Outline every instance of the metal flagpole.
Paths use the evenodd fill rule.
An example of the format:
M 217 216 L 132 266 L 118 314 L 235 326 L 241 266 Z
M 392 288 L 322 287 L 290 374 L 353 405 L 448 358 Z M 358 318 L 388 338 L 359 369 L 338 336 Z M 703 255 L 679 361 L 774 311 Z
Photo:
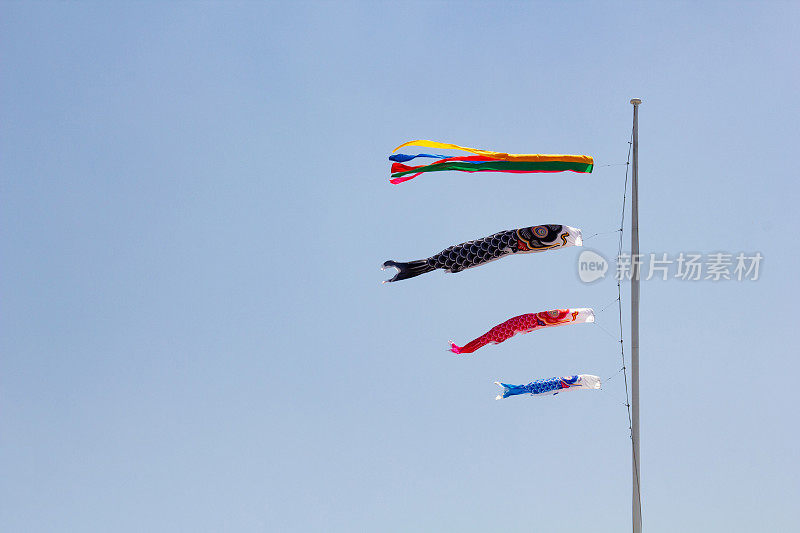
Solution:
M 631 435 L 632 439 L 632 459 L 633 481 L 632 512 L 633 533 L 641 533 L 640 455 L 639 426 L 639 299 L 640 295 L 639 286 L 640 265 L 639 256 L 638 207 L 638 106 L 642 103 L 642 99 L 634 98 L 629 101 L 633 104 L 632 171 L 632 186 L 631 195 L 632 199 L 631 232 L 631 263 L 632 267 L 631 288 L 631 367 L 632 397 L 631 401 L 632 417 Z

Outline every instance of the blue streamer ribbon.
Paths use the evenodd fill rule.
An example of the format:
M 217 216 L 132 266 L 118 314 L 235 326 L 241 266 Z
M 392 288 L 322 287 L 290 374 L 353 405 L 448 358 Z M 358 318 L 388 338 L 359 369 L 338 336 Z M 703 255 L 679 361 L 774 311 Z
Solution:
M 418 157 L 422 157 L 438 159 L 444 159 L 448 157 L 443 155 L 421 154 L 412 155 L 406 154 L 394 154 L 389 157 L 389 161 L 400 162 L 406 162 L 414 159 Z

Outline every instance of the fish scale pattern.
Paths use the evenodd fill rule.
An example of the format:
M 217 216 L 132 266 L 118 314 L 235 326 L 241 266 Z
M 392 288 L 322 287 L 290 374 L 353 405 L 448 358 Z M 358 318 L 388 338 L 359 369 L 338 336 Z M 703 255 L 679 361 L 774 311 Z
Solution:
M 385 261 L 381 268 L 395 268 L 399 271 L 387 282 L 393 282 L 411 278 L 440 268 L 452 274 L 493 261 L 512 254 L 538 252 L 567 246 L 582 245 L 580 229 L 559 225 L 540 225 L 512 230 L 501 231 L 486 237 L 451 246 L 429 258 L 403 262 L 391 260 Z
M 561 384 L 562 380 L 560 378 L 554 377 L 547 379 L 541 379 L 531 382 L 524 386 L 525 392 L 533 394 L 541 394 L 547 392 L 549 392 L 563 388 Z
M 443 269 L 448 272 L 455 273 L 502 257 L 516 252 L 518 248 L 517 230 L 506 230 L 489 236 L 449 247 L 441 252 L 427 259 L 427 265 L 434 269 Z
M 529 313 L 512 318 L 494 327 L 484 334 L 462 347 L 451 343 L 451 350 L 455 353 L 471 353 L 480 348 L 490 343 L 495 344 L 503 342 L 518 333 L 526 333 L 540 327 L 548 325 L 544 321 L 539 318 L 536 313 Z
M 515 385 L 497 382 L 496 383 L 504 388 L 503 394 L 496 399 L 506 398 L 517 395 L 526 394 L 539 395 L 553 393 L 557 394 L 559 390 L 575 387 L 581 387 L 580 375 L 571 375 L 573 376 L 555 377 L 536 380 L 531 382 L 526 385 Z

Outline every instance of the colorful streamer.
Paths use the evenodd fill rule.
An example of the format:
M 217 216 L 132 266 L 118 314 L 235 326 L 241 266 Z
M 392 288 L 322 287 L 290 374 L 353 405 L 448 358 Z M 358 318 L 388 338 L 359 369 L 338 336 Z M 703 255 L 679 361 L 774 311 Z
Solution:
M 597 376 L 585 374 L 560 377 L 555 377 L 547 379 L 541 379 L 531 382 L 526 385 L 512 385 L 499 382 L 494 383 L 504 388 L 501 395 L 496 396 L 496 400 L 502 399 L 517 395 L 526 394 L 530 394 L 534 396 L 554 395 L 566 389 L 601 389 L 601 379 Z
M 389 157 L 390 161 L 403 163 L 414 159 L 418 157 L 430 158 L 437 159 L 444 159 L 449 156 L 444 155 L 422 154 L 411 155 L 405 154 L 395 154 Z
M 476 154 L 472 156 L 457 156 L 453 157 L 424 154 L 411 155 L 403 154 L 392 155 L 389 159 L 394 162 L 391 168 L 391 183 L 398 184 L 416 177 L 425 172 L 452 170 L 471 172 L 489 171 L 519 173 L 572 171 L 582 173 L 590 173 L 593 168 L 593 157 L 584 155 L 548 154 L 512 154 L 465 147 L 453 144 L 426 140 L 415 140 L 402 144 L 393 150 L 393 153 L 406 146 L 414 146 L 460 150 Z M 411 166 L 402 164 L 417 157 L 439 158 L 439 160 L 427 165 Z
M 580 229 L 561 225 L 542 225 L 503 231 L 490 236 L 452 246 L 426 259 L 407 262 L 386 261 L 382 268 L 395 267 L 398 271 L 394 277 L 384 282 L 393 282 L 413 277 L 438 269 L 453 273 L 484 264 L 510 254 L 539 252 L 569 246 L 582 246 L 582 237 Z
M 451 342 L 450 351 L 457 354 L 466 354 L 471 353 L 488 344 L 498 344 L 512 337 L 518 333 L 523 334 L 538 329 L 562 325 L 594 322 L 594 311 L 590 308 L 576 308 L 574 309 L 560 309 L 520 315 L 512 318 L 494 327 L 484 334 L 463 346 L 459 346 Z

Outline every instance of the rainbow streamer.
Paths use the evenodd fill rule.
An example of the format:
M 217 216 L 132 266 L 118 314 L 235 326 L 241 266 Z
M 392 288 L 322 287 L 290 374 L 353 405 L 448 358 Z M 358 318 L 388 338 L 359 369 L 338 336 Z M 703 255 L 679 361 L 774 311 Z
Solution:
M 395 148 L 393 152 L 408 146 L 462 150 L 476 155 L 462 156 L 450 156 L 426 154 L 395 154 L 389 157 L 392 162 L 390 183 L 398 184 L 412 179 L 426 172 L 453 170 L 468 172 L 483 172 L 530 173 L 570 171 L 581 173 L 591 173 L 593 168 L 593 157 L 584 155 L 546 154 L 512 154 L 496 152 L 427 140 L 417 140 L 407 142 Z M 403 164 L 418 157 L 437 159 L 434 163 L 413 166 Z

